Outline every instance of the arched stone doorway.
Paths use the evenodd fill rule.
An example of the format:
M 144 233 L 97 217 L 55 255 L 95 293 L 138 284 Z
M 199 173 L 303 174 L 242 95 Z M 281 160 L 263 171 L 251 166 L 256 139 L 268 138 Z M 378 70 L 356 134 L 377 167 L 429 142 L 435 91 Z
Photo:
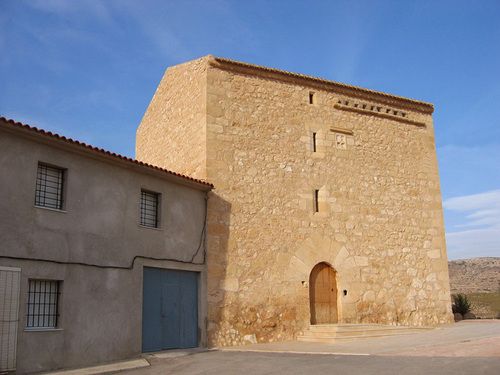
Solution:
M 311 319 L 311 324 L 331 324 L 338 323 L 337 292 L 336 271 L 328 264 L 323 262 L 318 264 L 312 269 L 309 280 L 310 305 Z

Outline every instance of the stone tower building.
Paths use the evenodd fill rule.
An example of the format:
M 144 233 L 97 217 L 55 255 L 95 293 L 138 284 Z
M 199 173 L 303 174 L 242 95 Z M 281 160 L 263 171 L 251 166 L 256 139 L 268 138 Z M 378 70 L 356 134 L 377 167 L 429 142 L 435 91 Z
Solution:
M 168 68 L 137 131 L 136 157 L 140 160 L 212 182 L 216 187 L 209 200 L 208 237 L 208 334 L 210 345 L 227 345 L 255 341 L 275 341 L 293 338 L 312 323 L 377 323 L 421 326 L 451 322 L 450 293 L 439 180 L 434 139 L 431 104 L 312 77 L 210 56 Z

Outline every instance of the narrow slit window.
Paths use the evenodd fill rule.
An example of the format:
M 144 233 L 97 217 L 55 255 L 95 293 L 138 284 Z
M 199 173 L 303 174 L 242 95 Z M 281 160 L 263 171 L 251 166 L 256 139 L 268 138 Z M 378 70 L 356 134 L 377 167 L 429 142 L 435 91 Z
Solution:
M 314 190 L 313 199 L 313 207 L 314 213 L 318 213 L 319 211 L 319 190 Z
M 314 92 L 309 92 L 309 104 L 314 104 Z
M 317 150 L 317 134 L 318 133 L 314 132 L 312 134 L 312 148 L 313 152 L 316 152 Z
M 63 199 L 64 169 L 54 167 L 41 163 L 38 164 L 36 183 L 35 198 L 35 205 L 41 207 L 45 207 L 59 210 L 63 210 Z
M 141 190 L 140 215 L 140 224 L 147 227 L 155 228 L 159 227 L 159 199 L 160 194 L 144 190 Z

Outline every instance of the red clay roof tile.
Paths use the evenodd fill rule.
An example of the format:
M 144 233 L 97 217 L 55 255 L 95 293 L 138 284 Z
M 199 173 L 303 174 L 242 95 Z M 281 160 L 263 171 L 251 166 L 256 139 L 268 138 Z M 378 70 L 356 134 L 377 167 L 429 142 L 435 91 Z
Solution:
M 11 126 L 28 130 L 41 136 L 52 138 L 72 144 L 83 148 L 89 151 L 94 152 L 132 163 L 136 165 L 166 173 L 192 182 L 206 186 L 212 189 L 214 185 L 203 180 L 197 179 L 175 172 L 134 159 L 87 144 L 58 134 L 25 124 L 0 116 L 0 121 Z

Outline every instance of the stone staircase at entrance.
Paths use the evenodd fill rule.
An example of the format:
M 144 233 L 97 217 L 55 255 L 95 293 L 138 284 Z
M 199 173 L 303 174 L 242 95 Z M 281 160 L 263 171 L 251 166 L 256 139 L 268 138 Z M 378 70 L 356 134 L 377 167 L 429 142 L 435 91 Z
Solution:
M 310 342 L 316 342 L 331 343 L 348 340 L 400 335 L 424 332 L 433 328 L 421 327 L 415 327 L 397 326 L 374 324 L 319 324 L 315 325 L 310 325 L 308 330 L 305 331 L 303 335 L 297 337 L 297 341 Z

